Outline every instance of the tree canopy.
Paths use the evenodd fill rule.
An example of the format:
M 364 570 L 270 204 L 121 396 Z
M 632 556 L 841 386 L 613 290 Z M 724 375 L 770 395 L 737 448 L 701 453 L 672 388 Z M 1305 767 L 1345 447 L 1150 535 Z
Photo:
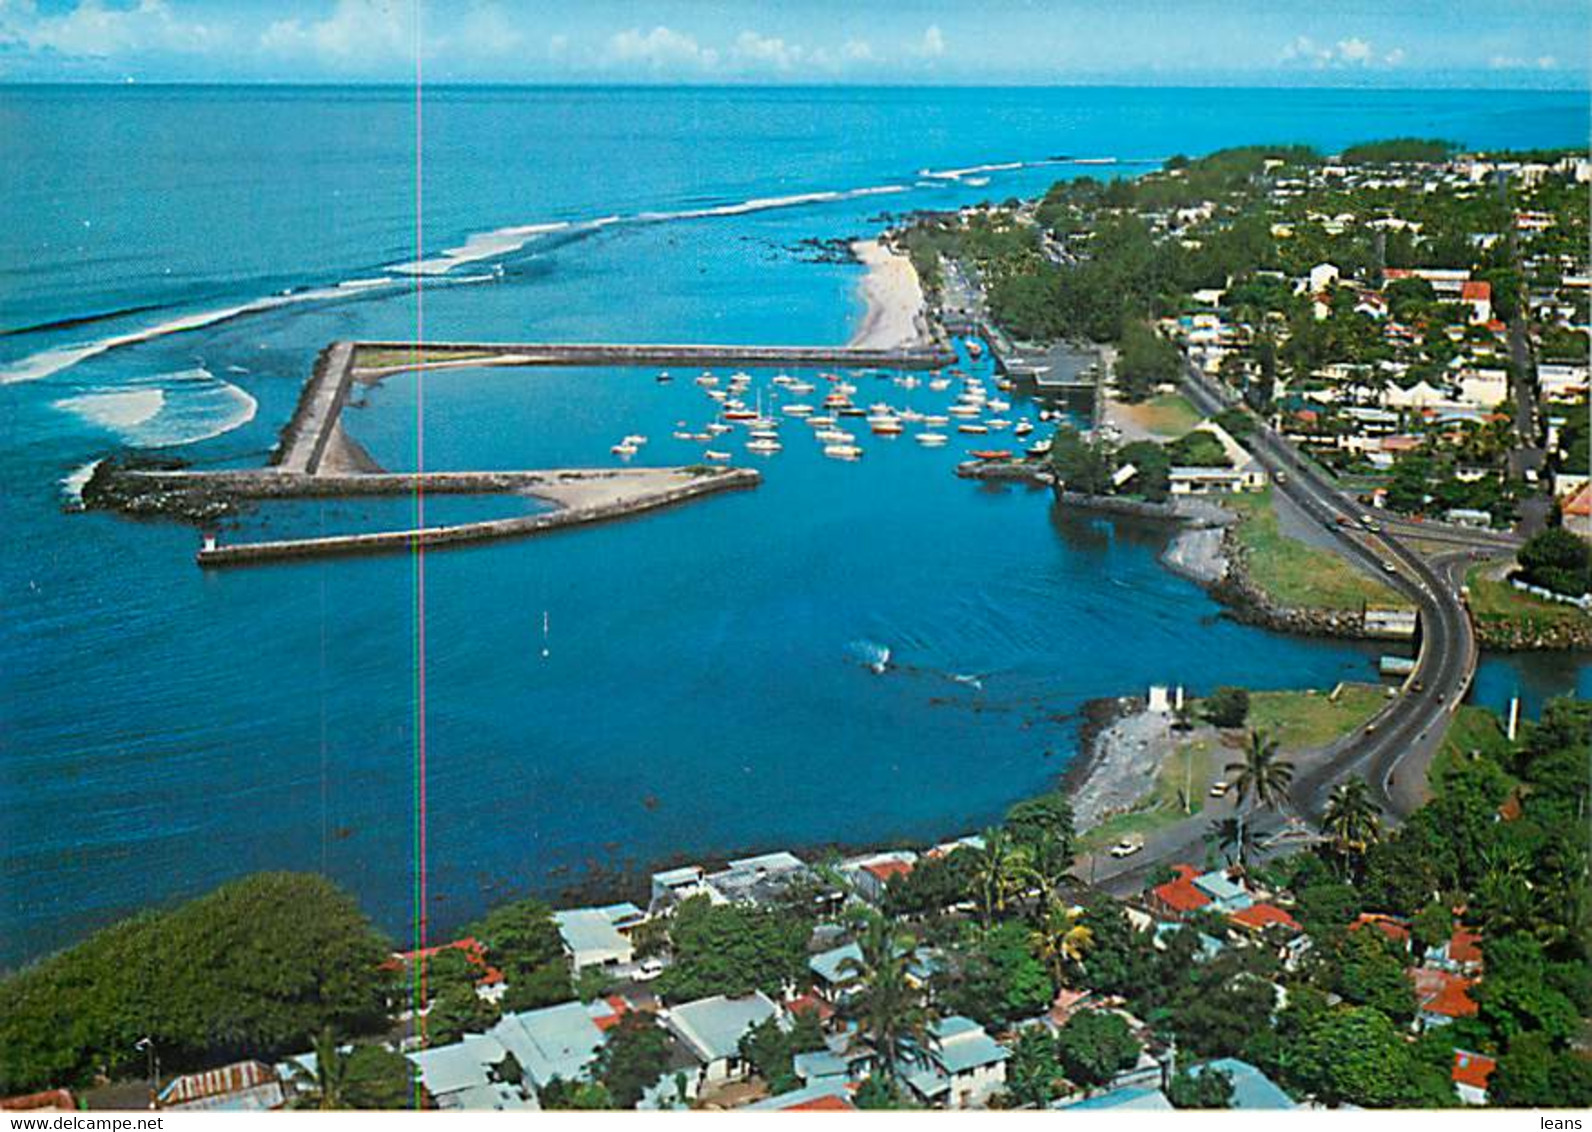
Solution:
M 391 951 L 349 896 L 323 877 L 291 873 L 263 873 L 249 876 L 167 911 L 149 912 L 96 933 L 81 943 L 0 982 L 0 1092 L 11 1093 L 86 1082 L 95 1072 L 141 1072 L 144 1056 L 134 1045 L 146 1036 L 154 1042 L 165 1066 L 175 1069 L 206 1066 L 243 1056 L 265 1056 L 303 1047 L 323 1028 L 354 1034 L 380 1027 L 384 1019 L 390 980 L 380 967 Z

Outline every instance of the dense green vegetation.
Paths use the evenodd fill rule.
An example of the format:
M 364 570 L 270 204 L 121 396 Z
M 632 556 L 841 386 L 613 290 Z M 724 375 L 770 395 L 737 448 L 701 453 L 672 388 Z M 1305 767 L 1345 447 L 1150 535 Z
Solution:
M 1357 144 L 1346 147 L 1340 156 L 1346 164 L 1435 163 L 1445 161 L 1460 148 L 1456 143 L 1440 139 L 1399 138 Z
M 371 1032 L 384 1024 L 391 987 L 381 967 L 390 950 L 349 896 L 319 876 L 269 872 L 242 879 L 168 911 L 148 912 L 96 933 L 80 944 L 0 981 L 0 1093 L 20 1093 L 48 1087 L 85 1084 L 95 1073 L 142 1073 L 144 1056 L 135 1043 L 148 1036 L 170 1070 L 204 1066 L 235 1057 L 264 1056 L 305 1048 L 326 1027 L 343 1034 Z
M 1578 597 L 1592 589 L 1592 553 L 1582 539 L 1561 528 L 1551 528 L 1532 537 L 1521 549 L 1518 556 L 1523 581 L 1569 596 Z
M 494 964 L 502 970 L 510 985 L 502 1006 L 509 1011 L 529 1010 L 569 1000 L 573 995 L 569 966 L 551 909 L 542 901 L 529 900 L 498 907 L 465 930 L 486 946 Z
M 672 1001 L 688 1001 L 714 995 L 741 996 L 757 990 L 777 997 L 785 983 L 806 978 L 807 944 L 812 929 L 811 919 L 792 910 L 712 904 L 705 895 L 685 900 L 675 911 L 668 934 L 674 960 L 657 982 L 659 992 Z

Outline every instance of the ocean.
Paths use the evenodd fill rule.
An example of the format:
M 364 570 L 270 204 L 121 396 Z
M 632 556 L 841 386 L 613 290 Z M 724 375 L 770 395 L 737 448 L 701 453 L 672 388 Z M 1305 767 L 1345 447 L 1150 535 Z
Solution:
M 1040 193 L 1059 176 L 1131 175 L 1168 156 L 1260 140 L 1337 146 L 1387 135 L 1445 136 L 1471 147 L 1581 144 L 1589 132 L 1581 93 L 1160 89 L 427 89 L 422 103 L 418 231 L 415 96 L 406 88 L 0 86 L 0 468 L 6 536 L 0 578 L 0 964 L 45 954 L 120 916 L 257 869 L 323 869 L 399 939 L 413 931 L 418 577 L 404 555 L 201 572 L 191 527 L 71 510 L 70 493 L 96 459 L 131 451 L 178 456 L 208 468 L 262 464 L 320 348 L 341 337 L 490 340 L 845 342 L 861 318 L 860 267 L 815 256 L 801 241 L 867 235 L 907 211 Z M 1374 678 L 1375 647 L 1284 637 L 1233 624 L 1201 590 L 1158 565 L 1164 531 L 1059 514 L 1041 492 L 973 486 L 950 475 L 958 452 L 871 441 L 855 465 L 788 441 L 758 488 L 599 528 L 425 556 L 426 864 L 434 935 L 499 901 L 695 854 L 960 834 L 1053 782 L 1075 752 L 1081 705 L 1158 683 L 1292 688 Z M 647 370 L 461 370 L 390 379 L 347 411 L 344 425 L 388 469 L 444 469 L 606 465 L 623 434 L 647 434 L 637 465 L 695 459 L 671 432 L 706 415 L 689 373 L 664 386 Z M 376 529 L 412 519 L 409 500 L 262 507 L 234 537 Z M 1592 689 L 1586 658 L 1489 658 L 1476 688 L 1486 703 Z M 512 500 L 427 500 L 427 519 L 449 521 L 532 509 Z M 924 397 L 863 377 L 858 403 Z

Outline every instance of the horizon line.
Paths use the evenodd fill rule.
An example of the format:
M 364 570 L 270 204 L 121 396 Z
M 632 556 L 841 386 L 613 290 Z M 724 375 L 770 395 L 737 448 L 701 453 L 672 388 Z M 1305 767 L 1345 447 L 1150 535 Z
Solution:
M 549 80 L 494 79 L 487 78 L 426 80 L 424 87 L 490 87 L 520 89 L 687 90 L 1040 90 L 1083 89 L 1142 90 L 1278 90 L 1351 91 L 1363 93 L 1491 93 L 1592 94 L 1592 76 L 1586 76 L 1582 85 L 1531 86 L 1506 84 L 1497 85 L 1232 82 L 1211 81 L 1133 82 L 1109 81 L 914 82 L 874 81 L 789 82 L 743 81 L 696 82 L 577 79 Z M 251 78 L 142 78 L 126 74 L 118 78 L 41 78 L 0 76 L 0 87 L 16 86 L 103 87 L 153 86 L 166 87 L 349 87 L 413 89 L 415 82 L 398 78 L 366 78 L 350 77 L 315 79 Z

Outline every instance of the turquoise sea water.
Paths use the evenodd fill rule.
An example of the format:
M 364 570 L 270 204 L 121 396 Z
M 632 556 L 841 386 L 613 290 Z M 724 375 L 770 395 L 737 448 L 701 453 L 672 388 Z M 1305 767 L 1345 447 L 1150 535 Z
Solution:
M 404 556 L 201 573 L 191 528 L 64 511 L 62 481 L 95 459 L 132 448 L 167 451 L 206 465 L 261 463 L 321 346 L 342 336 L 435 338 L 844 342 L 861 315 L 855 266 L 808 262 L 796 242 L 876 231 L 886 214 L 1038 192 L 1059 176 L 1129 174 L 1162 157 L 1262 139 L 1339 145 L 1394 133 L 1449 136 L 1471 146 L 1576 144 L 1589 134 L 1583 94 L 1164 90 L 618 90 L 440 89 L 426 93 L 418 234 L 413 92 L 396 88 L 0 88 L 0 468 L 6 536 L 0 581 L 0 963 L 49 951 L 116 915 L 260 868 L 324 868 L 397 935 L 410 933 L 416 688 L 416 567 Z M 496 899 L 691 852 L 958 833 L 1051 781 L 1075 750 L 1079 705 L 1157 682 L 1293 687 L 1372 677 L 1374 649 L 1274 636 L 1228 623 L 1202 591 L 1158 566 L 1159 532 L 1058 515 L 1043 494 L 975 487 L 950 477 L 955 453 L 873 441 L 858 465 L 825 461 L 794 422 L 760 489 L 589 531 L 426 556 L 427 866 L 439 931 Z M 344 418 L 350 431 L 389 469 L 414 467 L 422 395 L 425 464 L 436 469 L 611 464 L 610 445 L 631 431 L 651 437 L 636 464 L 684 462 L 699 450 L 670 439 L 677 422 L 707 419 L 689 373 L 664 386 L 641 371 L 462 370 L 390 380 Z M 409 517 L 409 505 L 390 500 L 276 508 L 248 520 L 247 536 L 366 529 Z M 1489 660 L 1477 684 L 1488 703 L 1592 687 L 1585 663 Z M 858 403 L 932 399 L 863 377 Z M 430 500 L 430 519 L 474 518 L 489 501 Z M 401 264 L 425 263 L 423 306 Z M 1116 167 L 1050 163 L 1057 157 L 1118 158 Z M 899 668 L 882 677 L 866 666 L 885 648 Z

